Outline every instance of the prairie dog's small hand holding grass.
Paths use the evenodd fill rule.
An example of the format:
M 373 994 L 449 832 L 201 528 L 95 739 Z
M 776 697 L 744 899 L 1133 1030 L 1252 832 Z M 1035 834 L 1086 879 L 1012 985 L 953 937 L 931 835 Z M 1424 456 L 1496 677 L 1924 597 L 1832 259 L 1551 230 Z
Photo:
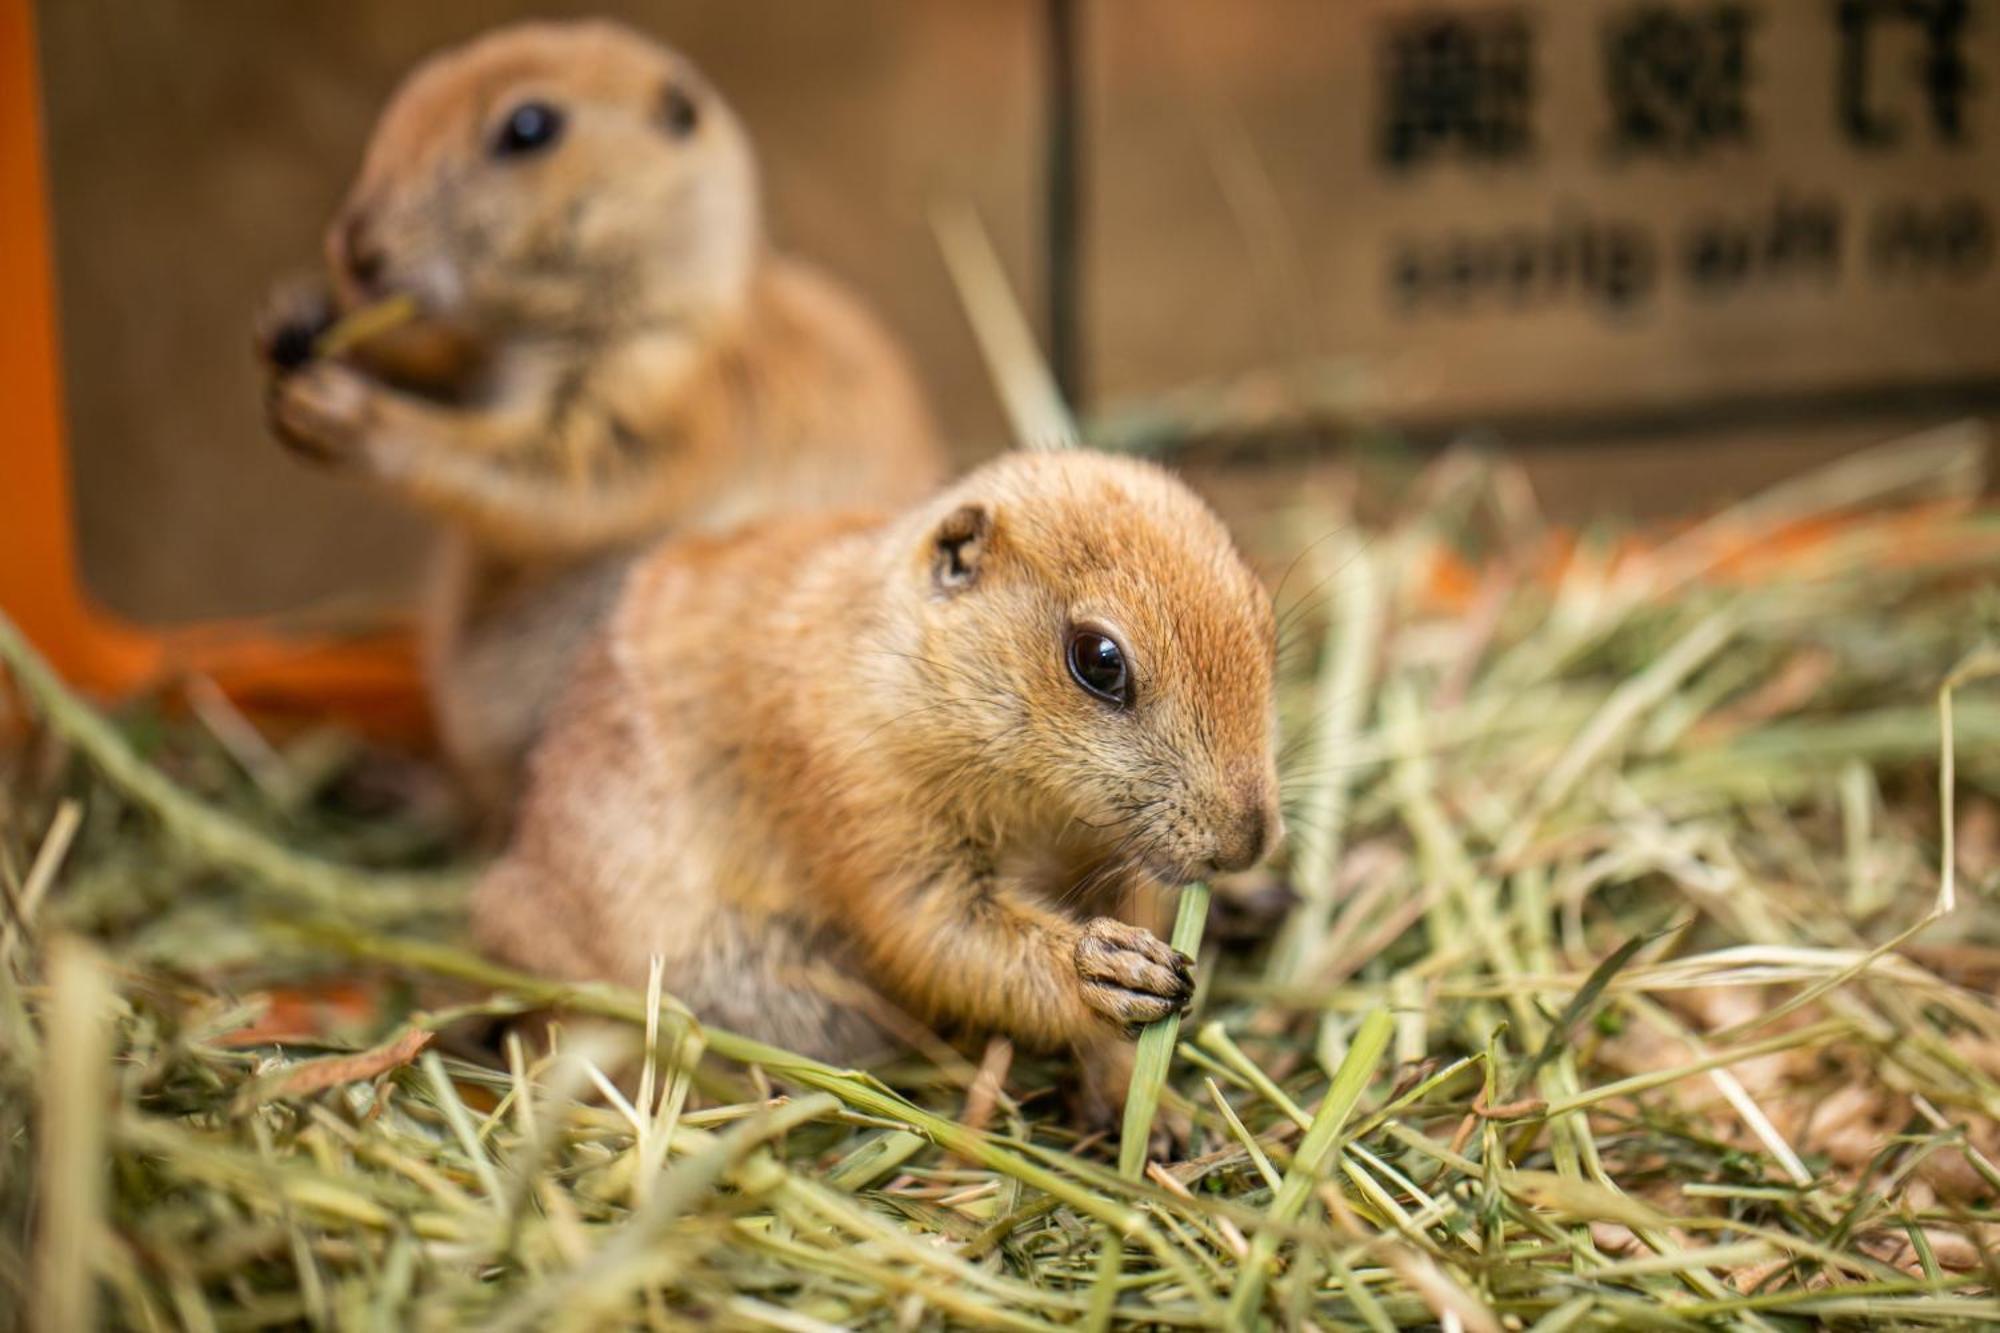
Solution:
M 1078 974 L 1084 984 L 1085 999 L 1094 1009 L 1134 1033 L 1141 1026 L 1180 1011 L 1194 995 L 1191 961 L 1146 929 L 1112 918 L 1101 917 L 1089 922 L 1078 937 L 1075 953 Z
M 335 465 L 351 464 L 369 441 L 372 403 L 378 388 L 359 371 L 334 361 L 315 358 L 284 375 L 271 386 L 270 420 L 279 437 L 297 452 L 317 462 Z

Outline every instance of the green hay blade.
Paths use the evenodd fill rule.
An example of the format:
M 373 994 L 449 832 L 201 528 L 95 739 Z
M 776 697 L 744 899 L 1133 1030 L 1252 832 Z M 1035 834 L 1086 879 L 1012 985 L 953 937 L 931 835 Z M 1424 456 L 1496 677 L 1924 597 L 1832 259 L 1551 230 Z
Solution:
M 1367 1015 L 1358 1028 L 1269 1210 L 1274 1221 L 1288 1222 L 1297 1216 L 1315 1186 L 1322 1180 L 1344 1125 L 1381 1061 L 1395 1024 L 1390 1011 L 1381 1008 Z M 1278 1243 L 1275 1231 L 1261 1231 L 1253 1242 L 1227 1309 L 1230 1327 L 1248 1327 L 1260 1303 Z
M 1150 1136 L 1180 1027 L 1180 1015 L 1173 1014 L 1150 1025 L 1140 1034 L 1125 1107 L 1119 1151 L 1119 1172 L 1134 1181 L 1143 1175 Z M 1182 888 L 1170 940 L 1171 946 L 1189 958 L 1198 957 L 1211 897 L 1209 886 L 1198 883 Z

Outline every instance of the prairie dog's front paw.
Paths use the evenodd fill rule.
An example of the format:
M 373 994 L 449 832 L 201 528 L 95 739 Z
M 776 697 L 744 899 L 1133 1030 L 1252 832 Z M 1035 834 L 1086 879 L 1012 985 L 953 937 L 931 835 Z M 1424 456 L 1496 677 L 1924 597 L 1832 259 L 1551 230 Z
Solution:
M 1149 931 L 1109 917 L 1099 917 L 1085 924 L 1075 947 L 1075 962 L 1086 1002 L 1106 1018 L 1128 1029 L 1180 1012 L 1195 990 L 1189 960 Z
M 366 377 L 348 366 L 318 360 L 275 382 L 270 389 L 269 410 L 271 426 L 285 444 L 310 457 L 330 464 L 356 461 L 365 445 L 373 411 L 374 389 Z

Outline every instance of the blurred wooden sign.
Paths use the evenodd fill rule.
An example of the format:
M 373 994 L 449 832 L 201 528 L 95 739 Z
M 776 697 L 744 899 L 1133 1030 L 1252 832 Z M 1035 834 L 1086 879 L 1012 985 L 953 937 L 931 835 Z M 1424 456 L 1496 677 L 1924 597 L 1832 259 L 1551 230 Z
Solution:
M 1267 283 L 1266 305 L 1310 298 L 1308 353 L 1341 363 L 1340 401 L 1418 434 L 1488 424 L 1515 441 L 1595 438 L 1863 415 L 1991 408 L 2000 395 L 2000 6 L 1975 0 L 1546 0 L 1542 3 L 1375 0 L 1283 11 L 1291 26 L 1267 25 L 1200 71 L 1245 133 L 1208 145 L 1211 156 L 1250 148 L 1293 230 L 1310 297 Z M 1193 317 L 1128 319 L 1106 311 L 1111 374 L 1174 359 L 1144 322 L 1185 330 Z M 1205 9 L 1179 6 L 1184 50 L 1210 22 Z M 1246 226 L 1238 240 L 1254 273 L 1265 237 Z M 1113 268 L 1126 263 L 1113 222 L 1103 252 Z M 1105 153 L 1134 154 L 1113 123 Z M 1115 276 L 1101 284 L 1101 301 L 1125 288 Z
M 1633 440 L 1631 447 L 1540 451 L 1565 460 L 1549 491 L 1567 513 L 1684 504 L 1769 477 L 1771 440 L 1843 448 L 1949 413 L 2000 410 L 2000 0 L 1084 0 L 1086 362 L 1093 406 L 1108 409 L 1287 365 L 1333 366 L 1304 385 L 1318 400 L 1422 442 L 1485 426 L 1512 442 Z M 269 439 L 245 329 L 271 281 L 312 258 L 382 100 L 410 64 L 500 18 L 476 0 L 216 0 L 138 5 L 146 21 L 104 23 L 102 6 L 36 0 L 66 414 L 60 472 L 73 486 L 81 574 L 100 603 L 147 624 L 394 600 L 410 589 L 426 526 L 367 489 L 302 467 Z M 681 44 L 740 108 L 764 155 L 774 236 L 854 282 L 910 344 L 951 436 L 968 459 L 1000 445 L 1006 434 L 927 221 L 937 198 L 977 205 L 1023 293 L 1039 292 L 1044 6 L 604 0 L 594 5 Z M 1639 455 L 1647 473 L 1609 476 L 1607 459 Z M 23 47 L 26 0 L 0 0 Z M 1669 441 L 1712 445 L 1693 467 Z M 505 13 L 569 12 L 571 5 L 520 3 Z

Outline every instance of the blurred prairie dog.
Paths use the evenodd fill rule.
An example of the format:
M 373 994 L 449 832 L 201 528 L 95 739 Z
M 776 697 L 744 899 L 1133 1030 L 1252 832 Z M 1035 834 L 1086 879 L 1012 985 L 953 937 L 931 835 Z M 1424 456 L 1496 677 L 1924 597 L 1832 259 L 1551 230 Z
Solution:
M 630 555 L 656 535 L 835 505 L 902 503 L 933 488 L 943 471 L 926 406 L 898 347 L 860 304 L 812 268 L 770 252 L 763 235 L 752 148 L 731 109 L 682 56 L 621 26 L 589 21 L 509 26 L 434 57 L 409 75 L 380 118 L 353 189 L 326 234 L 327 283 L 289 284 L 272 295 L 259 335 L 272 375 L 268 414 L 279 437 L 303 453 L 364 476 L 444 521 L 448 535 L 426 627 L 431 690 L 444 744 L 478 789 L 502 799 L 576 648 L 611 602 Z M 316 355 L 316 341 L 339 315 L 392 299 L 414 302 L 415 318 L 340 355 Z
M 951 1032 L 1002 1034 L 1029 1048 L 1080 1051 L 1094 1113 L 1121 1101 L 1133 1026 L 1177 1010 L 1192 993 L 1187 962 L 1153 934 L 1114 917 L 1136 893 L 1254 864 L 1281 833 L 1272 742 L 1275 632 L 1269 598 L 1210 509 L 1154 465 L 1069 451 L 1005 456 L 904 514 L 768 522 L 725 537 L 668 539 L 637 564 L 537 748 L 512 845 L 474 891 L 473 928 L 484 949 L 511 963 L 562 978 L 644 985 L 652 955 L 665 959 L 665 986 L 708 1022 L 835 1062 L 862 1060 L 883 1045 L 880 1005 Z

